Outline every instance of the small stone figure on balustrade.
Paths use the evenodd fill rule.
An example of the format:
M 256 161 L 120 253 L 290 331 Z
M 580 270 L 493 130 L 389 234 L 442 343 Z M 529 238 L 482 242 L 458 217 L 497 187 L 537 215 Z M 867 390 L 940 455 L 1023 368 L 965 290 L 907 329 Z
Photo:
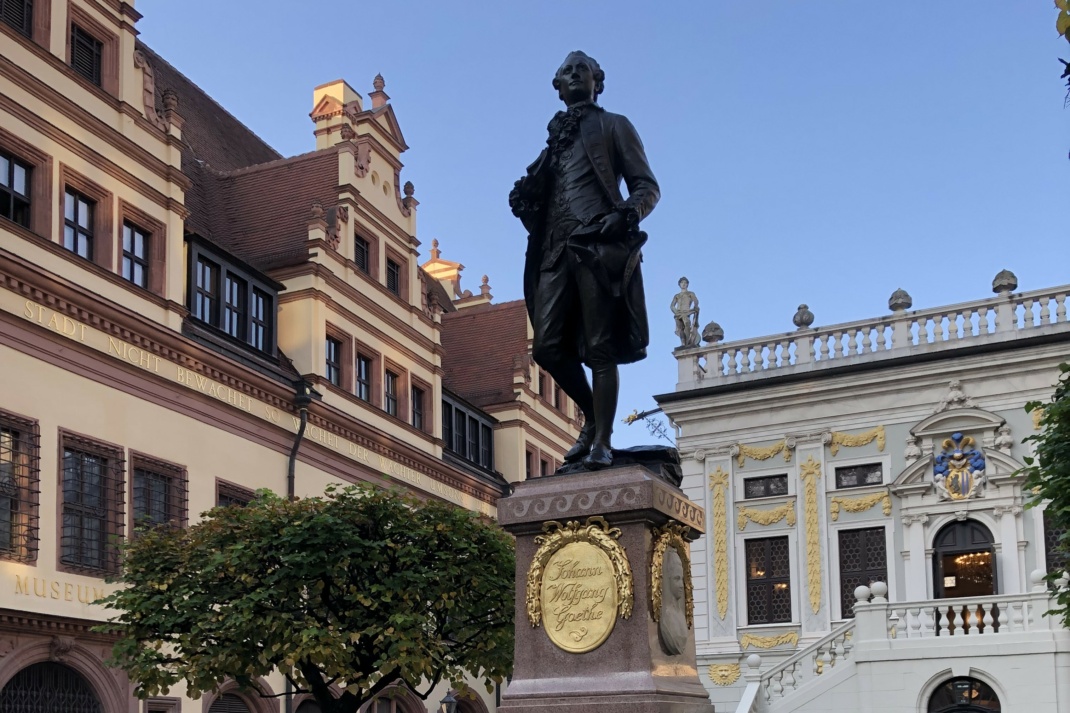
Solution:
M 681 277 L 678 283 L 681 289 L 673 298 L 670 307 L 674 315 L 676 326 L 675 332 L 681 341 L 681 347 L 692 347 L 698 345 L 700 335 L 698 327 L 699 311 L 699 302 L 694 293 L 688 290 L 689 282 L 686 277 Z

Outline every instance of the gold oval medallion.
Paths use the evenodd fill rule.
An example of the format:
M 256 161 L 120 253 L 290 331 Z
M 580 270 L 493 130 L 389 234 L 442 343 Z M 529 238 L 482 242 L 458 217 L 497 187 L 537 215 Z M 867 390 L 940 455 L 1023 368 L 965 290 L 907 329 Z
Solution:
M 618 599 L 613 562 L 604 550 L 588 542 L 572 542 L 561 547 L 549 557 L 544 570 L 541 587 L 542 621 L 550 640 L 558 647 L 570 653 L 584 653 L 599 647 L 610 636 L 618 614 Z

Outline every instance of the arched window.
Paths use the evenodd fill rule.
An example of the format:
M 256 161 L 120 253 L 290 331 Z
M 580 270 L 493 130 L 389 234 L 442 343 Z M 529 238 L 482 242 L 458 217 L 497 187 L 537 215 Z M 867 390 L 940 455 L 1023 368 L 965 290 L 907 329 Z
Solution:
M 305 700 L 296 708 L 296 713 L 321 713 L 321 709 L 317 702 L 313 700 Z
M 977 679 L 965 677 L 957 677 L 949 680 L 939 686 L 929 699 L 928 713 L 998 713 L 1002 710 L 998 697 L 991 687 Z
M 64 665 L 51 662 L 41 662 L 27 667 L 18 672 L 0 692 L 0 711 L 7 713 L 52 713 L 59 711 L 66 713 L 103 713 L 103 708 L 90 685 L 79 673 Z
M 215 700 L 209 710 L 209 713 L 251 713 L 249 708 L 245 702 L 238 696 L 231 693 L 226 693 Z
M 939 531 L 934 540 L 933 564 L 934 568 L 934 597 L 941 598 L 975 597 L 997 594 L 996 562 L 992 536 L 989 530 L 979 522 L 968 519 L 950 523 Z

